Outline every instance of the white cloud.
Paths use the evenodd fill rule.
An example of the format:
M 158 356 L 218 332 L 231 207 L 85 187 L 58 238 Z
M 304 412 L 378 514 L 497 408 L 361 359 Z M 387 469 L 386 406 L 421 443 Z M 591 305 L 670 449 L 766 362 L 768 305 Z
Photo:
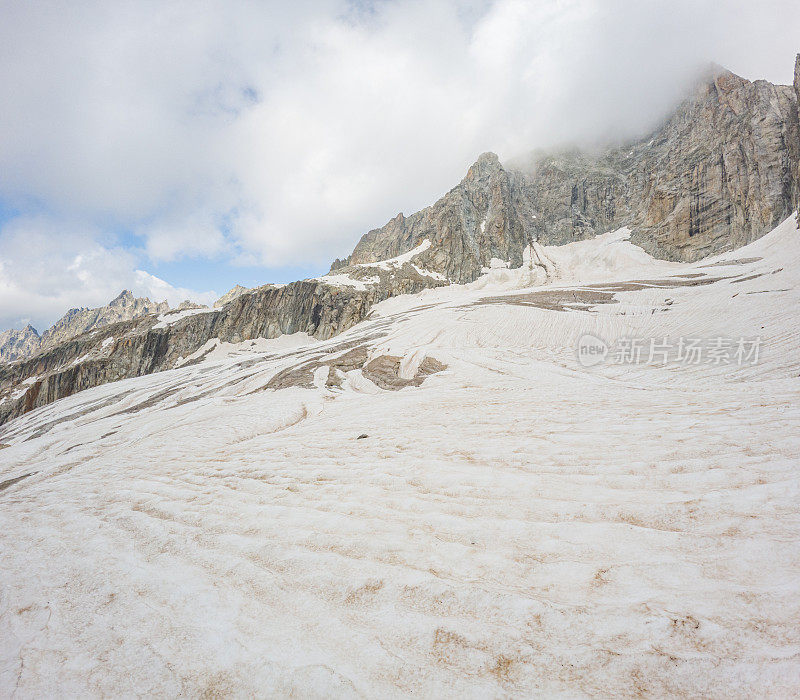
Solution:
M 140 227 L 136 233 L 146 240 L 145 250 L 151 261 L 172 261 L 186 254 L 211 257 L 222 253 L 226 246 L 225 238 L 221 231 L 218 223 L 210 213 L 198 212 L 179 219 L 168 218 Z
M 42 217 L 32 218 L 20 217 L 4 227 L 0 233 L 0 328 L 21 327 L 30 322 L 41 332 L 70 308 L 81 306 L 97 307 L 106 304 L 126 287 L 139 296 L 146 296 L 155 301 L 167 300 L 173 306 L 188 298 L 203 303 L 212 303 L 219 295 L 212 291 L 200 292 L 175 287 L 156 277 L 137 268 L 138 259 L 135 252 L 117 247 L 105 247 L 96 242 L 101 234 Z
M 137 296 L 144 296 L 154 300 L 166 300 L 172 308 L 184 301 L 189 300 L 211 306 L 221 295 L 213 291 L 200 292 L 182 287 L 174 287 L 167 282 L 145 271 L 136 269 L 133 275 L 133 281 L 130 287 L 131 291 Z
M 697 63 L 715 60 L 747 76 L 786 82 L 791 78 L 800 8 L 795 0 L 731 1 L 723 8 L 710 0 L 558 0 L 550 3 L 507 0 L 252 2 L 245 0 L 146 2 L 75 0 L 69 3 L 15 2 L 3 4 L 0 31 L 0 200 L 24 212 L 44 209 L 55 222 L 83 221 L 86 243 L 63 254 L 86 256 L 75 271 L 40 269 L 55 296 L 73 287 L 86 264 L 98 275 L 98 260 L 109 253 L 102 236 L 117 229 L 136 232 L 150 261 L 169 261 L 191 256 L 267 265 L 320 264 L 349 251 L 361 233 L 385 222 L 400 209 L 408 213 L 427 204 L 455 184 L 480 151 L 495 150 L 504 158 L 569 139 L 584 141 L 626 135 L 645 129 L 664 113 Z M 148 261 L 132 260 L 130 251 L 114 250 L 129 277 Z M 18 310 L 32 315 L 37 305 L 22 298 Z

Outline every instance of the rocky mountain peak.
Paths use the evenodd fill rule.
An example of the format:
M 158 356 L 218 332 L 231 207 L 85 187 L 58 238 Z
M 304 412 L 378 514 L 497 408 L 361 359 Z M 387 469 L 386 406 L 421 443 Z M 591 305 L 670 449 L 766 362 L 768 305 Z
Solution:
M 160 314 L 169 311 L 169 306 L 166 302 L 156 303 L 147 298 L 136 298 L 131 291 L 126 289 L 105 306 L 94 308 L 74 308 L 69 310 L 54 324 L 40 335 L 30 324 L 21 331 L 13 330 L 0 333 L 0 363 L 29 357 L 79 335 L 122 321 L 127 321 L 150 314 Z
M 699 82 L 712 83 L 722 92 L 727 93 L 751 82 L 746 79 L 738 75 L 721 65 L 712 62 L 703 73 L 701 73 Z
M 215 308 L 221 308 L 231 301 L 251 290 L 243 286 L 237 284 L 215 302 L 213 306 Z
M 186 299 L 178 305 L 177 309 L 175 309 L 179 311 L 197 309 L 206 308 L 205 306 L 192 301 L 188 299 Z
M 131 304 L 136 300 L 133 294 L 130 290 L 125 289 L 114 299 L 109 303 L 109 307 L 114 307 L 127 306 Z M 150 300 L 146 298 L 142 300 L 150 303 Z
M 472 180 L 496 173 L 504 169 L 497 155 L 492 152 L 485 152 L 479 156 L 475 162 L 469 169 L 464 179 L 467 180 Z
M 39 334 L 35 328 L 29 323 L 21 330 L 11 329 L 0 333 L 0 362 L 8 362 L 28 356 L 37 350 L 41 341 Z

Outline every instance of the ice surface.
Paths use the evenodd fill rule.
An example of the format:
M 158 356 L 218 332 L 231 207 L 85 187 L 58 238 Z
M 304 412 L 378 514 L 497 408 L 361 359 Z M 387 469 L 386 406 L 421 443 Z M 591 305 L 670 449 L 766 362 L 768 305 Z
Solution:
M 800 318 L 800 233 L 792 219 L 744 249 L 690 265 L 654 261 L 617 232 L 560 248 L 532 248 L 522 269 L 492 268 L 478 284 L 444 287 L 384 301 L 365 322 L 325 343 L 294 336 L 235 344 L 212 343 L 178 369 L 96 387 L 27 414 L 0 429 L 0 509 L 0 696 L 256 695 L 346 697 L 682 696 L 787 697 L 800 693 Z M 762 336 L 763 351 L 756 365 L 666 364 L 580 366 L 575 343 L 584 332 L 603 338 L 667 336 Z M 263 389 L 280 370 L 337 357 L 357 347 L 401 358 L 401 374 L 412 377 L 426 355 L 448 365 L 418 387 L 384 392 L 357 370 L 348 371 L 339 387 L 328 387 L 324 365 L 314 366 L 312 388 Z M 615 283 L 614 301 L 550 308 L 552 298 L 599 294 L 603 283 Z

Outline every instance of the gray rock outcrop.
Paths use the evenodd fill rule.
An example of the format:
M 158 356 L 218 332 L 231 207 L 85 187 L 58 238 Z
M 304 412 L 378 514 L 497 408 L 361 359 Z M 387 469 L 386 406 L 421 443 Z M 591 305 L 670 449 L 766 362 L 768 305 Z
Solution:
M 504 169 L 494 153 L 482 154 L 459 184 L 433 205 L 409 217 L 399 214 L 382 228 L 373 230 L 363 236 L 349 258 L 336 264 L 334 269 L 347 265 L 358 265 L 394 257 L 413 249 L 427 239 L 431 241 L 431 247 L 415 258 L 414 262 L 422 267 L 442 274 L 455 283 L 469 282 L 476 278 L 492 257 L 508 260 L 516 267 L 522 265 L 522 254 L 526 244 L 526 231 L 521 209 L 515 198 L 518 194 L 517 175 Z
M 128 290 L 124 290 L 106 306 L 91 309 L 87 308 L 76 308 L 69 311 L 50 328 L 43 333 L 40 351 L 54 346 L 68 339 L 104 326 L 154 313 L 164 313 L 169 310 L 169 305 L 165 302 L 155 303 L 146 298 L 137 298 Z
M 237 284 L 215 302 L 214 303 L 214 308 L 220 308 L 231 301 L 237 298 L 243 294 L 249 291 L 246 287 Z

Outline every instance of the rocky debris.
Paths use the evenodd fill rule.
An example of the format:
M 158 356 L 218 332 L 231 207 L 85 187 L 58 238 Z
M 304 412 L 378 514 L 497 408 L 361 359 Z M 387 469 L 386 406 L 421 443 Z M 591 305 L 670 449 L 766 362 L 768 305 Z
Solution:
M 447 369 L 445 365 L 431 357 L 425 357 L 412 377 L 404 377 L 401 368 L 402 358 L 389 355 L 382 355 L 371 360 L 365 365 L 362 371 L 365 377 L 381 388 L 388 390 L 398 390 L 408 386 L 418 386 L 430 375 Z
M 0 492 L 31 476 L 37 472 L 30 472 L 16 477 L 1 481 L 0 482 Z
M 246 287 L 237 284 L 221 297 L 213 304 L 213 308 L 221 308 L 221 307 L 245 293 L 249 291 Z
M 670 279 L 629 280 L 624 282 L 586 284 L 579 288 L 565 289 L 544 289 L 518 294 L 482 298 L 474 305 L 495 304 L 508 304 L 537 307 L 545 310 L 566 312 L 579 310 L 583 311 L 590 310 L 595 306 L 605 304 L 616 304 L 620 301 L 615 297 L 615 293 L 659 289 L 670 289 L 703 286 L 716 283 L 724 279 L 734 283 L 742 282 L 762 276 L 761 274 L 736 277 L 710 277 L 700 272 L 674 276 Z M 672 304 L 672 300 L 666 299 L 664 303 L 667 307 Z
M 314 376 L 317 370 L 323 367 L 328 368 L 325 386 L 340 388 L 346 372 L 362 368 L 367 361 L 367 347 L 364 343 L 346 351 L 342 354 L 327 360 L 318 358 L 307 362 L 295 367 L 290 367 L 276 374 L 268 383 L 265 388 L 277 390 L 293 386 L 305 388 L 314 388 Z
M 0 362 L 9 362 L 32 355 L 37 351 L 41 344 L 41 338 L 35 328 L 28 324 L 24 329 L 20 330 L 11 329 L 0 333 Z
M 515 295 L 506 295 L 498 297 L 486 297 L 476 304 L 507 304 L 534 307 L 551 311 L 565 311 L 587 310 L 596 305 L 619 303 L 612 292 L 593 288 L 585 288 L 583 289 L 566 289 L 544 290 Z
M 800 205 L 800 127 L 797 120 L 800 89 L 800 56 L 793 88 L 760 81 L 751 82 L 717 67 L 709 70 L 675 111 L 655 132 L 631 144 L 594 153 L 575 150 L 556 153 L 536 153 L 506 169 L 493 153 L 482 154 L 459 185 L 430 207 L 408 217 L 399 214 L 385 225 L 364 235 L 348 258 L 335 261 L 332 269 L 382 260 L 410 251 L 427 238 L 432 246 L 414 261 L 459 283 L 474 281 L 494 257 L 509 262 L 512 268 L 521 266 L 524 247 L 533 241 L 546 245 L 561 245 L 625 226 L 632 228 L 632 241 L 656 257 L 690 262 L 750 243 L 774 227 Z
M 388 355 L 384 355 L 368 360 L 368 345 L 361 344 L 331 359 L 316 358 L 294 367 L 289 367 L 276 374 L 264 388 L 276 390 L 290 387 L 313 388 L 319 368 L 326 368 L 327 372 L 324 380 L 326 388 L 341 388 L 348 372 L 360 370 L 363 376 L 381 389 L 394 391 L 410 386 L 419 386 L 429 375 L 445 370 L 447 366 L 431 357 L 424 357 L 411 376 L 404 376 L 402 369 L 402 358 Z
M 365 439 L 369 437 L 367 434 L 360 434 L 356 439 L 358 440 Z

